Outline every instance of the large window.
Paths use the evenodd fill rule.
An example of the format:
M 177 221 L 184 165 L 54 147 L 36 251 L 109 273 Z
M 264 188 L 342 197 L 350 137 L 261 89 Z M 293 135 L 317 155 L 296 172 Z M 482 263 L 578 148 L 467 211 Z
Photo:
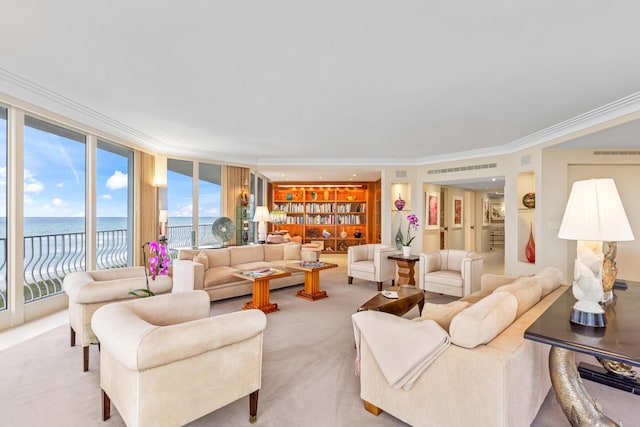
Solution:
M 198 222 L 200 231 L 199 236 L 199 245 L 216 244 L 222 243 L 214 241 L 213 235 L 211 232 L 211 227 L 214 221 L 220 216 L 221 204 L 220 192 L 221 188 L 221 166 L 212 164 L 203 163 L 199 163 L 198 198 Z
M 169 218 L 168 223 L 168 241 L 169 247 L 173 248 L 191 246 L 196 245 L 196 235 L 193 226 L 193 162 L 174 159 L 167 159 L 167 190 L 168 214 Z
M 29 116 L 25 116 L 24 141 L 24 294 L 25 302 L 30 302 L 63 292 L 62 280 L 67 272 L 83 270 L 85 261 L 85 135 L 61 127 Z
M 6 189 L 7 165 L 6 159 L 7 147 L 7 109 L 0 106 L 0 311 L 6 310 L 7 306 L 7 238 L 6 217 L 7 207 L 6 203 L 7 197 Z
M 98 140 L 96 175 L 96 264 L 99 269 L 114 268 L 133 265 L 133 253 L 132 249 L 133 235 L 133 193 L 132 188 L 133 152 L 127 148 L 104 141 Z

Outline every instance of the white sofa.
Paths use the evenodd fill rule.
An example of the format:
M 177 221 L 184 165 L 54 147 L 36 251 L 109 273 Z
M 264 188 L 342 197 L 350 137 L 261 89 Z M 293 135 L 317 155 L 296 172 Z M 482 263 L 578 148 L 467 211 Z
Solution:
M 286 243 L 284 244 L 262 244 L 212 249 L 183 249 L 179 251 L 178 259 L 173 261 L 173 280 L 174 292 L 193 290 L 206 290 L 212 301 L 239 296 L 252 294 L 252 282 L 232 275 L 238 271 L 269 267 L 281 269 L 286 269 L 287 265 L 301 262 L 307 253 L 299 243 Z M 270 280 L 270 290 L 304 283 L 304 270 L 291 270 L 291 276 L 278 278 Z M 311 251 L 307 255 L 313 255 Z
M 441 250 L 423 253 L 419 254 L 419 287 L 427 291 L 459 297 L 468 295 L 480 289 L 480 282 L 483 266 L 483 259 L 478 253 L 454 249 Z
M 400 254 L 400 251 L 393 247 L 388 245 L 376 244 L 362 244 L 348 247 L 347 266 L 348 284 L 352 284 L 355 278 L 376 282 L 378 291 L 382 291 L 382 283 L 391 280 L 393 286 L 395 282 L 396 274 L 396 261 L 387 258 L 390 255 Z
M 515 279 L 485 274 L 482 279 L 482 289 L 466 298 L 446 305 L 426 304 L 421 319 L 395 319 L 408 325 L 417 326 L 415 321 L 431 319 L 448 328 L 452 344 L 425 369 L 409 390 L 392 387 L 387 381 L 366 339 L 379 339 L 379 333 L 362 331 L 360 343 L 361 361 L 361 395 L 366 409 L 377 415 L 382 410 L 415 427 L 470 426 L 504 427 L 529 426 L 535 417 L 550 388 L 548 360 L 549 345 L 523 339 L 524 331 L 568 288 L 562 284 L 562 272 L 549 268 L 533 277 L 520 278 L 512 284 Z M 373 313 L 379 316 L 389 315 L 385 313 Z M 402 328 L 396 328 L 399 335 Z
M 210 300 L 204 290 L 163 295 L 108 305 L 97 310 L 93 317 L 92 326 L 101 343 L 100 362 L 100 383 L 103 401 L 103 420 L 110 418 L 110 403 L 114 404 L 127 426 L 133 427 L 182 426 L 245 396 L 250 395 L 249 409 L 251 421 L 255 421 L 262 371 L 263 334 L 266 326 L 266 316 L 259 310 L 241 311 L 210 317 Z

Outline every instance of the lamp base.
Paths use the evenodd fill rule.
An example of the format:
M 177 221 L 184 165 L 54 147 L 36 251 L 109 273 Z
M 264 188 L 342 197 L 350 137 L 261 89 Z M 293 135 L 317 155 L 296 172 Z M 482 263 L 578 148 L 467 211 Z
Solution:
M 574 307 L 571 312 L 570 319 L 571 322 L 577 324 L 586 326 L 597 327 L 606 327 L 606 320 L 605 313 L 599 313 L 587 312 L 579 310 Z

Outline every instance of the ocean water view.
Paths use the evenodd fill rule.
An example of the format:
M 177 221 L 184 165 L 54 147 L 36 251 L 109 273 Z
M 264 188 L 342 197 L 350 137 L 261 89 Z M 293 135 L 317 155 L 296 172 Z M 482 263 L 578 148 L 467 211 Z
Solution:
M 24 237 L 74 233 L 83 233 L 85 226 L 85 217 L 24 217 Z M 97 217 L 97 232 L 127 229 L 127 217 Z M 168 223 L 168 227 L 189 226 L 193 222 L 191 217 L 170 217 Z M 6 217 L 0 217 L 0 238 L 6 238 Z M 216 217 L 202 217 L 198 219 L 200 224 L 212 224 Z

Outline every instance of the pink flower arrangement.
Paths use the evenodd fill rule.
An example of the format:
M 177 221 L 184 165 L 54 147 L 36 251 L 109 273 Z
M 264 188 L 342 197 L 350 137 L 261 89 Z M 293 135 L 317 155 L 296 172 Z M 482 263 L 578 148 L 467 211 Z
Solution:
M 162 245 L 155 241 L 149 242 L 149 252 L 150 256 L 148 260 L 150 275 L 151 273 L 151 279 L 154 281 L 157 275 L 168 275 L 168 257 L 166 245 Z
M 410 214 L 406 216 L 409 223 L 407 229 L 406 242 L 404 235 L 402 236 L 401 243 L 404 246 L 410 246 L 412 242 L 416 236 L 411 236 L 411 230 L 417 231 L 419 226 L 419 218 L 414 214 Z

